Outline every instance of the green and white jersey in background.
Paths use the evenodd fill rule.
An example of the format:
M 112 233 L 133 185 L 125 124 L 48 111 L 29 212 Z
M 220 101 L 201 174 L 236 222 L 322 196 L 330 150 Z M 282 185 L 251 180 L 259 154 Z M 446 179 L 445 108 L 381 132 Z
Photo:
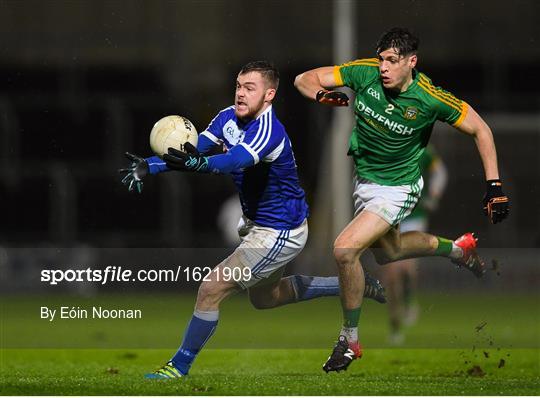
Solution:
M 424 186 L 421 193 L 419 201 L 414 209 L 408 217 L 404 221 L 408 219 L 419 218 L 427 218 L 428 214 L 427 210 L 422 206 L 422 202 L 429 194 L 429 187 L 431 182 L 430 177 L 430 168 L 433 167 L 435 162 L 440 162 L 440 159 L 431 145 L 428 145 L 425 149 L 421 156 L 419 160 L 419 169 L 422 176 L 424 180 Z
M 458 127 L 467 113 L 468 105 L 440 87 L 435 87 L 427 76 L 414 70 L 413 81 L 405 92 L 395 93 L 384 89 L 379 74 L 379 62 L 377 58 L 369 58 L 343 64 L 334 68 L 334 76 L 337 84 L 349 87 L 356 92 L 354 108 L 356 122 L 352 132 L 348 154 L 353 157 L 358 176 L 380 184 L 392 186 L 410 184 L 417 181 L 420 177 L 419 160 L 429 140 L 434 124 L 438 119 Z

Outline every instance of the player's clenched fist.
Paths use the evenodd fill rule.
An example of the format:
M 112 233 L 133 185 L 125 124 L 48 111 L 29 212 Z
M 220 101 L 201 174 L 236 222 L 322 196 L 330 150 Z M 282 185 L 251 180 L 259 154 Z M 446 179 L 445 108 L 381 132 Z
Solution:
M 317 102 L 333 106 L 348 106 L 349 102 L 349 97 L 344 93 L 339 91 L 335 91 L 319 90 L 316 95 L 316 100 Z
M 483 200 L 484 212 L 493 224 L 500 222 L 509 215 L 509 200 L 502 190 L 502 183 L 499 179 L 487 181 L 487 190 Z

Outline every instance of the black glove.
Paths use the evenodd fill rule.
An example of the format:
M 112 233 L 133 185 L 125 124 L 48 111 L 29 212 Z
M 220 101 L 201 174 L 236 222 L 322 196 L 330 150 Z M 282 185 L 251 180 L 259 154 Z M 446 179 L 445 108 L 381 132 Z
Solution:
M 222 144 L 223 145 L 215 145 L 209 148 L 204 154 L 206 156 L 210 156 L 222 154 L 226 153 L 227 151 L 226 147 Z M 188 142 L 186 142 L 182 147 L 180 150 L 192 155 L 202 156 L 200 155 L 202 155 L 195 146 Z
M 344 93 L 339 91 L 328 91 L 323 89 L 317 92 L 316 97 L 317 102 L 333 106 L 348 106 L 349 100 L 348 96 Z
M 199 172 L 208 172 L 208 158 L 204 156 L 201 156 L 195 147 L 189 143 L 183 144 L 186 152 L 180 151 L 172 147 L 168 148 L 168 154 L 163 155 L 163 159 L 169 168 L 173 170 Z
M 195 148 L 191 142 L 186 142 L 180 149 L 187 153 L 191 155 L 195 155 L 200 156 L 199 150 L 196 147 Z
M 508 216 L 509 210 L 509 200 L 502 190 L 502 183 L 499 179 L 487 181 L 487 190 L 483 200 L 483 206 L 484 214 L 487 215 L 493 225 L 500 222 Z
M 132 162 L 130 167 L 126 168 L 118 169 L 119 173 L 126 173 L 121 182 L 128 187 L 128 191 L 132 191 L 136 189 L 138 193 L 141 193 L 143 188 L 143 183 L 142 179 L 148 174 L 149 170 L 147 162 L 142 158 L 136 155 L 126 152 L 125 156 Z

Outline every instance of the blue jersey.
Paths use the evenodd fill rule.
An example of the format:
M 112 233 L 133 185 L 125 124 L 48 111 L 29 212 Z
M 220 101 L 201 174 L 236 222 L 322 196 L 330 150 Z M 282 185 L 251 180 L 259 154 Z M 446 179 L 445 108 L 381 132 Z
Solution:
M 237 119 L 233 105 L 221 111 L 211 122 L 205 131 L 199 135 L 197 149 L 202 154 L 208 153 L 215 145 L 224 145 L 228 152 L 208 157 L 208 170 L 215 173 L 224 173 L 231 174 L 238 190 L 244 215 L 257 224 L 266 227 L 283 230 L 293 229 L 299 226 L 308 217 L 308 208 L 303 190 L 300 186 L 292 146 L 284 127 L 275 115 L 271 105 L 255 119 L 245 123 Z M 166 164 L 160 157 L 154 156 L 146 159 L 151 175 L 169 170 Z
M 283 125 L 277 118 L 270 105 L 257 119 L 244 123 L 236 118 L 233 105 L 221 111 L 199 136 L 198 150 L 203 154 L 213 146 L 223 144 L 227 150 L 226 154 L 209 157 L 209 168 L 216 172 L 230 172 L 238 190 L 244 215 L 257 224 L 276 229 L 292 229 L 298 227 L 308 215 L 308 206 L 305 199 L 305 194 L 299 183 L 296 164 L 290 140 Z M 234 158 L 233 166 L 222 167 L 227 158 Z

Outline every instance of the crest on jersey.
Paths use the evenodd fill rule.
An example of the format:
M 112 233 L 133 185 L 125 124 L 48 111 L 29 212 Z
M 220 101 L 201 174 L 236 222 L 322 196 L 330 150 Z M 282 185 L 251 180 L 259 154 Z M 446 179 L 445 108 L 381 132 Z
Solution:
M 233 120 L 229 120 L 223 127 L 223 135 L 230 145 L 233 146 L 243 141 L 245 133 L 243 130 L 239 129 L 237 125 Z
M 404 117 L 409 120 L 415 120 L 418 113 L 418 109 L 415 107 L 407 107 L 404 114 Z

